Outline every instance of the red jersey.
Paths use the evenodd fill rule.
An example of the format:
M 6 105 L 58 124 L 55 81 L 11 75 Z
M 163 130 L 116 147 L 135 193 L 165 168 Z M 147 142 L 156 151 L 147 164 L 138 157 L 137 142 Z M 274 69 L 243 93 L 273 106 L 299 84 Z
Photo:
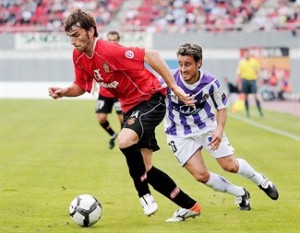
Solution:
M 125 47 L 121 45 L 99 39 L 95 41 L 93 55 L 90 57 L 74 48 L 73 53 L 73 61 L 75 68 L 75 79 L 74 83 L 81 87 L 85 91 L 90 92 L 92 87 L 93 78 L 98 82 L 100 86 L 105 88 L 111 92 L 115 98 L 116 96 L 121 104 L 122 111 L 126 112 L 144 100 L 149 100 L 154 93 L 161 92 L 165 94 L 166 90 L 161 85 L 157 78 L 144 66 L 144 60 L 145 50 L 141 48 Z
M 108 90 L 109 89 L 102 87 L 104 86 L 100 86 L 99 91 L 99 95 L 100 95 L 107 98 L 116 98 L 116 96 Z

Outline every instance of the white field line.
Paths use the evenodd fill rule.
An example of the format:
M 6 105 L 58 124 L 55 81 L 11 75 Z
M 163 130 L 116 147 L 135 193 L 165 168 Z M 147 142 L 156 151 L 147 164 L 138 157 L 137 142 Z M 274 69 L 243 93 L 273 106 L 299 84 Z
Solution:
M 294 134 L 281 130 L 268 126 L 261 124 L 249 119 L 239 116 L 233 114 L 229 114 L 229 116 L 235 119 L 249 124 L 258 128 L 260 128 L 273 133 L 289 138 L 299 142 L 300 140 L 300 136 Z

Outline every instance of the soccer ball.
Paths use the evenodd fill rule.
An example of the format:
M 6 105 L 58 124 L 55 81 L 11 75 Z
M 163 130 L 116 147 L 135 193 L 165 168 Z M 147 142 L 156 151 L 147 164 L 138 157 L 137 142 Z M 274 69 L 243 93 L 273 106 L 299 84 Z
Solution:
M 102 207 L 100 203 L 96 198 L 91 195 L 87 194 L 82 194 L 73 199 L 69 207 L 69 214 L 74 222 L 79 225 L 84 227 L 88 227 L 93 225 L 99 221 L 102 215 Z

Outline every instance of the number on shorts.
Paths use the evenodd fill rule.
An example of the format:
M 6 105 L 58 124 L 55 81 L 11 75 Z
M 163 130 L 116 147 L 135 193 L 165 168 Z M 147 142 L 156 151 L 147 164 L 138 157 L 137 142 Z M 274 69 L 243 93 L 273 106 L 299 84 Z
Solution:
M 170 141 L 168 145 L 169 145 L 174 153 L 177 151 L 177 148 L 174 141 Z
M 97 105 L 97 109 L 102 109 L 105 103 L 103 100 L 98 100 Z

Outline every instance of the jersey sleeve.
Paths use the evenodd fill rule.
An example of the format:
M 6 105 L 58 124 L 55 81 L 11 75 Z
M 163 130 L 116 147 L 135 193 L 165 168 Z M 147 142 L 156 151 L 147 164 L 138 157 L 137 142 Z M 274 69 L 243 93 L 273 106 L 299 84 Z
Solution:
M 126 47 L 121 45 L 110 43 L 106 47 L 105 51 L 106 55 L 109 55 L 107 57 L 110 62 L 111 66 L 112 64 L 116 70 L 142 70 L 144 67 L 144 63 L 145 49 L 136 47 Z
M 220 84 L 221 83 L 217 80 L 216 79 L 213 85 L 214 87 L 214 91 L 212 97 L 213 102 L 214 106 L 217 110 L 227 108 L 229 105 L 229 101 L 228 97 L 226 93 Z

